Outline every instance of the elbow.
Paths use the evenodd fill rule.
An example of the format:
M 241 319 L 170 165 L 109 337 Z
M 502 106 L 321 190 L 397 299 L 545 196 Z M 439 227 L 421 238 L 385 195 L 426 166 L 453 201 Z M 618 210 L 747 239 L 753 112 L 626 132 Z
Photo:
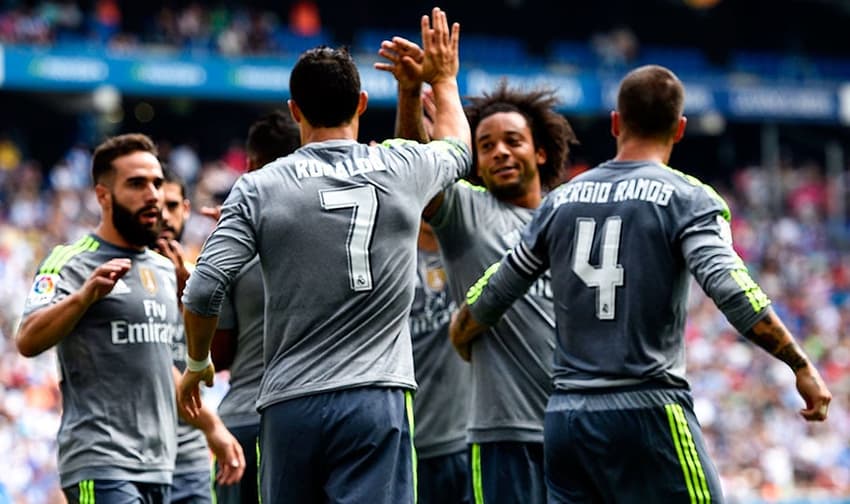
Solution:
M 44 349 L 38 347 L 31 342 L 29 337 L 28 339 L 25 334 L 20 333 L 16 339 L 16 346 L 19 353 L 23 356 L 29 358 L 34 357 L 42 353 Z

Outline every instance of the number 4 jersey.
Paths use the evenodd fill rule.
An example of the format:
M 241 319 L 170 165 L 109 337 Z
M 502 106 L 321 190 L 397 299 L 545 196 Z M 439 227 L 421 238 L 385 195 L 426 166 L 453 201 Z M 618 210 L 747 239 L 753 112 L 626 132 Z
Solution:
M 657 163 L 608 161 L 552 191 L 523 234 L 523 238 L 501 263 L 502 267 L 490 278 L 470 308 L 477 321 L 493 324 L 511 301 L 537 276 L 550 267 L 557 325 L 557 344 L 554 369 L 555 388 L 562 390 L 620 386 L 653 381 L 686 388 L 684 338 L 690 271 L 738 331 L 746 332 L 763 314 L 769 302 L 731 246 L 730 211 L 721 197 L 711 188 L 696 179 Z
M 416 266 L 416 244 L 421 212 L 431 198 L 470 169 L 470 153 L 463 143 L 447 140 L 423 144 L 392 140 L 372 147 L 348 139 L 307 144 L 293 153 L 239 179 L 224 204 L 218 226 L 207 241 L 184 294 L 184 305 L 199 315 L 217 315 L 224 291 L 243 265 L 258 253 L 266 286 L 264 353 L 265 368 L 257 408 L 295 397 L 358 386 L 415 387 L 408 316 L 413 297 Z

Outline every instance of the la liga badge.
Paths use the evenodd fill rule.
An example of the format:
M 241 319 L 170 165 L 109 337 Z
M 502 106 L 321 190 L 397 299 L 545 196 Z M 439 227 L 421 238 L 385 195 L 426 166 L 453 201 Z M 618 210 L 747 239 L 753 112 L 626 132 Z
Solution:
M 58 275 L 50 274 L 40 274 L 35 279 L 31 290 L 28 297 L 28 301 L 32 304 L 43 304 L 51 300 L 56 295 L 56 287 L 58 280 Z

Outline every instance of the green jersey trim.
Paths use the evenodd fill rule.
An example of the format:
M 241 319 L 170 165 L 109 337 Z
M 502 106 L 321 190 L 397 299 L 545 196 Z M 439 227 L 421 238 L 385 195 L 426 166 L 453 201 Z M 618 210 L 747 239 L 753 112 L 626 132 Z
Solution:
M 91 252 L 96 251 L 101 244 L 88 235 L 71 245 L 61 245 L 54 248 L 39 270 L 39 274 L 57 274 L 72 258 L 81 253 L 87 251 Z
M 661 165 L 667 169 L 683 178 L 692 185 L 700 187 L 711 197 L 720 203 L 722 207 L 721 215 L 727 222 L 731 222 L 731 211 L 729 206 L 720 194 L 711 186 L 701 181 L 697 178 L 672 168 L 666 165 Z

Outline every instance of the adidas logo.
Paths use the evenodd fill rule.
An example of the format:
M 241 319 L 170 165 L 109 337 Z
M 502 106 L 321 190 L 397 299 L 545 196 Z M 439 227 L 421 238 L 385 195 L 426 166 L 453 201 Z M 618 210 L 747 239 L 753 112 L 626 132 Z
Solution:
M 116 283 L 111 292 L 111 294 L 126 294 L 131 292 L 131 290 L 127 284 L 122 279 L 118 279 Z

